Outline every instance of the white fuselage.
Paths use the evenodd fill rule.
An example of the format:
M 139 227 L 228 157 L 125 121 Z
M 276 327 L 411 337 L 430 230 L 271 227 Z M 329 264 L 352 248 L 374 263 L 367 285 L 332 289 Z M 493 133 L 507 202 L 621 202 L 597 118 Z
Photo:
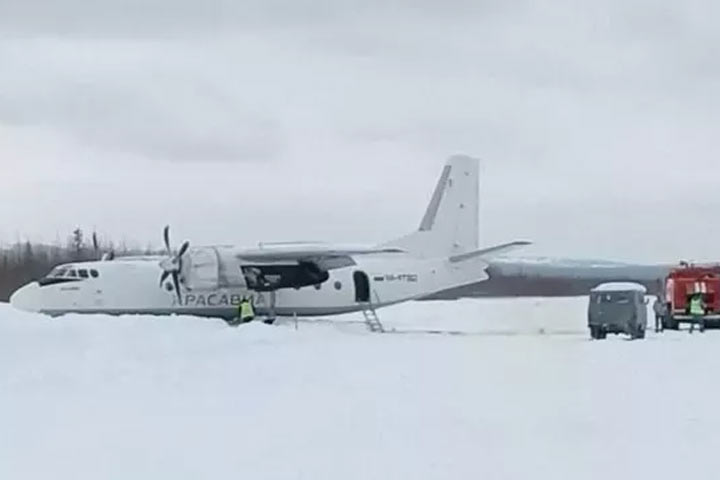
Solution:
M 252 291 L 245 286 L 225 286 L 208 289 L 198 288 L 181 288 L 181 302 L 169 283 L 158 285 L 158 279 L 162 271 L 159 265 L 161 257 L 78 263 L 65 267 L 76 270 L 97 271 L 97 276 L 43 285 L 35 281 L 19 290 L 11 297 L 11 303 L 17 308 L 54 315 L 73 313 L 140 314 L 183 314 L 213 317 L 231 318 L 237 315 L 238 305 L 243 297 L 252 297 L 257 314 L 268 314 L 272 295 L 274 295 L 275 313 L 280 316 L 314 316 L 339 314 L 363 310 L 369 303 L 375 308 L 415 299 L 444 289 L 456 287 L 487 278 L 481 260 L 452 264 L 446 259 L 419 259 L 406 254 L 365 255 L 355 259 L 357 265 L 331 270 L 329 279 L 322 284 L 298 288 L 283 288 L 272 293 Z M 362 288 L 365 277 L 367 288 Z

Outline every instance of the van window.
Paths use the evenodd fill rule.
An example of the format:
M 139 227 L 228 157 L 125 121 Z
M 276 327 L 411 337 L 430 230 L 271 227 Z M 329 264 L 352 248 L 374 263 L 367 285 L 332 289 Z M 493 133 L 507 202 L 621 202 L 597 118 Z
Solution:
M 617 292 L 613 292 L 611 293 L 606 293 L 598 294 L 595 298 L 595 302 L 599 304 L 602 303 L 607 303 L 626 304 L 631 303 L 634 297 L 633 293 Z
M 93 278 L 98 278 L 99 276 L 99 275 L 98 271 L 93 269 L 94 270 L 90 270 L 90 274 L 92 277 Z
M 625 304 L 632 303 L 635 299 L 635 294 L 626 292 L 613 292 L 611 293 L 604 293 L 598 294 L 594 299 L 594 303 L 612 303 Z
M 89 278 L 88 270 L 82 269 L 78 271 L 80 278 L 86 279 Z
M 630 303 L 631 299 L 629 294 L 623 293 L 619 294 L 615 294 L 614 299 L 615 303 L 624 304 Z

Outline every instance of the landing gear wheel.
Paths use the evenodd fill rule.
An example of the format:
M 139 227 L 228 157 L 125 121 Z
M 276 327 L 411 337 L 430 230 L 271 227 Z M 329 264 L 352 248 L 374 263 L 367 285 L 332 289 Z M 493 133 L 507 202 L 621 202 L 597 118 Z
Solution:
M 276 295 L 276 291 L 270 291 L 270 302 L 268 314 L 263 322 L 268 325 L 273 325 L 276 320 L 276 301 L 277 303 Z

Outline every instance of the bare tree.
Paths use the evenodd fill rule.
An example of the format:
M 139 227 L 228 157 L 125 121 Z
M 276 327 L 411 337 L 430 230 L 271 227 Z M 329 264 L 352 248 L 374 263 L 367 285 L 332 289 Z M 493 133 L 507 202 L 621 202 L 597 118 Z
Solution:
M 75 255 L 75 260 L 81 260 L 84 247 L 84 237 L 82 229 L 78 226 L 72 233 L 72 238 L 71 242 L 74 249 Z

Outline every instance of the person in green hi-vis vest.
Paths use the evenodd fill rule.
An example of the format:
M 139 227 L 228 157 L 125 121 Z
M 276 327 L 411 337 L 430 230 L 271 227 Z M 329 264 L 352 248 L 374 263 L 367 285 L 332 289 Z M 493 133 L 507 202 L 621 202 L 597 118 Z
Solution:
M 253 308 L 252 298 L 244 297 L 241 302 L 239 306 L 239 318 L 242 323 L 247 323 L 253 320 L 255 316 L 254 307 Z
M 705 328 L 704 319 L 705 311 L 705 307 L 702 293 L 697 292 L 692 294 L 690 298 L 689 308 L 689 312 L 693 319 L 691 324 L 690 331 L 692 333 L 696 324 L 698 325 L 700 331 L 704 332 Z

